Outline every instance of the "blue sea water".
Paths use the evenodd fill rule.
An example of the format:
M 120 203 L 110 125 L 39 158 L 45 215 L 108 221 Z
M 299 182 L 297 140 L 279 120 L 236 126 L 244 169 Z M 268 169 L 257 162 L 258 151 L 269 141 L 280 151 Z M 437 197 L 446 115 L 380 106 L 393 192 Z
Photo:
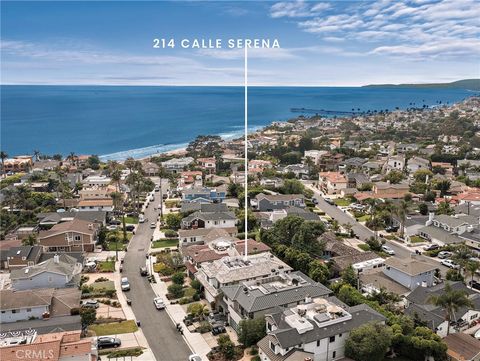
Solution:
M 244 96 L 242 87 L 180 87 L 168 86 L 146 87 L 110 86 L 15 86 L 3 85 L 1 89 L 1 148 L 10 155 L 31 154 L 35 148 L 44 154 L 62 153 L 97 154 L 106 159 L 124 159 L 130 156 L 138 158 L 181 147 L 200 134 L 219 134 L 226 138 L 240 135 L 243 131 Z M 249 87 L 249 128 L 256 129 L 277 120 L 287 120 L 298 115 L 291 112 L 291 108 L 309 108 L 345 111 L 359 108 L 363 111 L 400 108 L 408 108 L 411 104 L 433 106 L 438 101 L 454 103 L 474 94 L 467 90 L 455 89 L 391 88 L 327 87 Z

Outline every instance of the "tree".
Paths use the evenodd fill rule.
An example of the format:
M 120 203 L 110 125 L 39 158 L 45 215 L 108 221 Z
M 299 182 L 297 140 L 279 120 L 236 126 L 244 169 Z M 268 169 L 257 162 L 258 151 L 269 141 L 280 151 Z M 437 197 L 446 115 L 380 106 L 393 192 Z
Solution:
M 462 307 L 472 307 L 472 303 L 468 297 L 467 293 L 462 290 L 454 290 L 448 282 L 445 285 L 444 292 L 439 295 L 432 295 L 428 298 L 428 302 L 438 307 L 444 308 L 445 316 L 445 320 L 448 323 L 447 328 L 447 336 L 450 332 L 450 324 L 455 313 Z
M 96 309 L 89 307 L 81 307 L 80 309 L 80 313 L 82 329 L 86 329 L 89 325 L 93 324 L 96 319 Z
M 32 246 L 36 244 L 37 243 L 37 239 L 35 235 L 31 234 L 26 238 L 22 240 L 22 245 L 25 246 Z
M 169 285 L 167 289 L 170 294 L 175 298 L 180 298 L 184 296 L 184 294 L 183 285 L 175 284 L 176 283 Z
M 299 180 L 295 179 L 287 179 L 289 180 L 285 180 L 284 184 L 281 190 L 285 194 L 303 194 L 304 190 L 304 186 Z
M 435 185 L 435 189 L 440 190 L 440 196 L 443 197 L 447 194 L 450 188 L 451 184 L 452 183 L 448 180 L 438 180 Z
M 173 282 L 175 284 L 182 285 L 184 284 L 185 274 L 182 272 L 178 272 L 171 276 L 172 283 Z
M 463 244 L 456 248 L 453 254 L 452 258 L 455 262 L 459 264 L 461 268 L 460 271 L 465 270 L 466 266 L 473 254 L 470 248 Z
M 229 336 L 227 334 L 223 334 L 217 339 L 220 350 L 225 359 L 230 360 L 234 358 L 235 354 L 235 347 Z
M 348 267 L 344 269 L 341 275 L 342 277 L 342 281 L 346 284 L 348 284 L 356 288 L 358 287 L 358 277 L 356 272 L 350 264 Z
M 390 181 L 390 183 L 395 184 L 399 183 L 404 179 L 404 175 L 402 172 L 395 170 L 391 170 L 384 178 L 383 180 L 386 181 Z
M 423 215 L 427 215 L 429 210 L 428 207 L 429 206 L 425 203 L 420 203 L 418 206 L 419 213 Z
M 476 261 L 468 261 L 465 267 L 466 272 L 471 275 L 471 281 L 473 284 L 474 277 L 476 273 L 480 268 L 480 262 Z
M 262 317 L 252 319 L 247 319 L 240 321 L 239 326 L 239 340 L 244 346 L 249 347 L 256 344 L 259 341 L 266 335 L 265 319 Z
M 446 280 L 455 282 L 456 281 L 464 282 L 464 278 L 459 270 L 453 269 L 448 269 L 446 275 Z
M 206 315 L 208 315 L 209 311 L 206 305 L 205 305 L 201 303 L 191 303 L 187 308 L 187 312 L 195 317 L 202 317 Z
M 168 213 L 165 217 L 165 221 L 168 228 L 170 229 L 177 230 L 180 228 L 182 219 L 182 215 L 179 213 Z
M 2 170 L 1 174 L 5 173 L 4 172 L 5 167 L 4 165 L 5 161 L 8 157 L 8 154 L 6 152 L 2 151 L 0 151 L 0 157 L 2 166 Z
M 98 234 L 98 244 L 100 244 L 104 250 L 107 248 L 107 237 L 108 231 L 106 227 L 105 226 L 101 226 L 99 229 Z
M 446 215 L 450 215 L 454 213 L 454 209 L 452 209 L 448 201 L 443 201 L 439 203 L 439 204 L 436 211 L 436 214 L 439 215 L 445 214 Z
M 382 361 L 392 342 L 392 332 L 389 327 L 378 323 L 369 323 L 351 331 L 345 345 L 345 355 L 358 361 Z
M 92 169 L 97 170 L 100 168 L 100 160 L 98 156 L 96 155 L 92 155 L 87 159 L 86 164 L 87 167 Z
M 400 219 L 400 237 L 402 238 L 404 237 L 404 233 L 406 220 L 409 210 L 409 203 L 404 200 L 402 200 L 397 207 L 397 213 Z

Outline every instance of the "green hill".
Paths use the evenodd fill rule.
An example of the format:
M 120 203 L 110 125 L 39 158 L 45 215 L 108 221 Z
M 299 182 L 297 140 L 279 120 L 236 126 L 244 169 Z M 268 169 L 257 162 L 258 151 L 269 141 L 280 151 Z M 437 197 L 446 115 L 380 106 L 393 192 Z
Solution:
M 412 84 L 377 84 L 367 85 L 363 87 L 370 88 L 402 87 L 405 88 L 441 88 L 464 89 L 473 90 L 477 91 L 480 90 L 480 79 L 466 79 L 447 83 L 434 83 Z

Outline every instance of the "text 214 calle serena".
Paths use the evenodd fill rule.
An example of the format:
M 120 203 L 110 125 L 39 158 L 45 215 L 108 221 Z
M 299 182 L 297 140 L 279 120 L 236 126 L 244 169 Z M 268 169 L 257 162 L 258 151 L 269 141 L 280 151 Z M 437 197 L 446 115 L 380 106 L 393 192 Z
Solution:
M 185 49 L 219 49 L 226 48 L 231 49 L 246 48 L 280 48 L 280 44 L 278 39 L 226 39 L 226 40 L 218 38 L 212 39 L 195 38 L 191 39 L 186 38 L 178 40 L 173 38 L 168 39 L 164 38 L 155 38 L 153 41 L 153 48 L 174 48 L 178 46 Z

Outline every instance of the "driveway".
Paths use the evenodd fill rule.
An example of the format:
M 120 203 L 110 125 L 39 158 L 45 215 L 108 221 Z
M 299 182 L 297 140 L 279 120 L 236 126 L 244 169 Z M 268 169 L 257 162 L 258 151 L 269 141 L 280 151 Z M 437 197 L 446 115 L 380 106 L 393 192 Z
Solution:
M 139 270 L 140 266 L 145 266 L 146 260 L 146 256 L 153 231 L 150 227 L 150 221 L 139 225 L 135 236 L 133 236 L 129 244 L 128 249 L 124 259 L 124 269 L 122 276 L 128 277 L 132 289 L 124 294 L 132 301 L 132 308 L 137 320 L 141 322 L 141 327 L 150 347 L 158 361 L 186 361 L 191 353 L 189 348 L 182 337 L 176 330 L 175 326 L 166 312 L 159 312 L 154 308 L 153 299 L 156 296 L 151 287 L 146 277 L 140 276 Z M 145 217 L 152 221 L 157 218 L 159 211 L 154 211 L 154 203 L 150 203 L 149 207 L 145 211 Z

